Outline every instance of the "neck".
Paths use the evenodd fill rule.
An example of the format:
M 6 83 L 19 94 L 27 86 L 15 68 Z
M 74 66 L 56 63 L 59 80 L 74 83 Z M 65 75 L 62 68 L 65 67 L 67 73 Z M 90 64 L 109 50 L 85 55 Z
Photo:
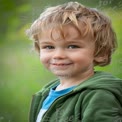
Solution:
M 60 85 L 55 89 L 60 90 L 64 89 L 74 86 L 76 86 L 83 82 L 89 78 L 94 75 L 94 71 L 92 72 L 90 72 L 79 75 L 81 76 L 77 76 L 73 77 L 75 76 L 65 77 L 59 77 L 60 81 Z

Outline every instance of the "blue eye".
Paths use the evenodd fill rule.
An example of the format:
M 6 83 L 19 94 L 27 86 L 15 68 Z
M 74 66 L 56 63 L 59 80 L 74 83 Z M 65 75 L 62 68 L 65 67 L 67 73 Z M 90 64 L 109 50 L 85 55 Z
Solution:
M 75 45 L 70 45 L 67 47 L 71 49 L 75 48 L 79 48 L 79 46 Z
M 54 46 L 46 46 L 44 47 L 42 48 L 44 49 L 54 49 Z

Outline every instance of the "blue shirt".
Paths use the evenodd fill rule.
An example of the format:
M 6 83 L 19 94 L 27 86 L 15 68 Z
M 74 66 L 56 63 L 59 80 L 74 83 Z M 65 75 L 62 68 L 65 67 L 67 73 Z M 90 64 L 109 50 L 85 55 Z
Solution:
M 55 90 L 56 86 L 55 88 L 51 88 L 49 94 L 45 100 L 44 101 L 42 105 L 42 108 L 40 110 L 39 114 L 38 114 L 36 122 L 40 122 L 42 117 L 44 114 L 49 108 L 54 101 L 61 96 L 62 96 L 68 93 L 77 86 L 72 86 L 72 87 L 65 89 L 57 91 Z

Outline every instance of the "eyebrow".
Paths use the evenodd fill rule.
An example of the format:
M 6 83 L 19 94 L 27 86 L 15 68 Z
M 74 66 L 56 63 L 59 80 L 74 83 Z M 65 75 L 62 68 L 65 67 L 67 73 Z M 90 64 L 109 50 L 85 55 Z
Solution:
M 80 40 L 76 40 L 78 41 L 74 40 L 70 41 L 71 40 L 67 40 L 63 42 L 66 44 L 70 44 L 68 43 L 73 44 L 82 44 L 84 43 Z M 53 44 L 53 41 L 40 41 L 39 44 Z M 62 39 L 62 41 L 63 41 L 63 40 Z
M 52 44 L 54 42 L 50 41 L 40 41 L 39 44 Z
M 83 41 L 79 40 L 76 40 L 72 41 L 66 41 L 66 45 L 67 43 L 76 44 L 83 44 Z

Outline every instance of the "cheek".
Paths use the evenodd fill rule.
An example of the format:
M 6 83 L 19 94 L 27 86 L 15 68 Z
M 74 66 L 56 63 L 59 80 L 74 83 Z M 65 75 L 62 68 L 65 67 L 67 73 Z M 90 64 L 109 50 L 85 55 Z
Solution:
M 78 55 L 75 54 L 73 58 L 72 58 L 74 62 L 76 62 L 78 64 L 85 64 L 93 62 L 93 58 L 92 55 L 90 55 L 84 54 L 84 55 L 80 53 L 76 54 Z
M 84 55 L 81 53 L 71 53 L 73 54 L 69 57 L 72 58 L 73 61 L 78 62 L 82 62 L 80 61 L 84 60 Z
M 47 65 L 50 59 L 50 56 L 48 54 L 44 53 L 40 53 L 40 62 L 41 60 L 42 64 Z

